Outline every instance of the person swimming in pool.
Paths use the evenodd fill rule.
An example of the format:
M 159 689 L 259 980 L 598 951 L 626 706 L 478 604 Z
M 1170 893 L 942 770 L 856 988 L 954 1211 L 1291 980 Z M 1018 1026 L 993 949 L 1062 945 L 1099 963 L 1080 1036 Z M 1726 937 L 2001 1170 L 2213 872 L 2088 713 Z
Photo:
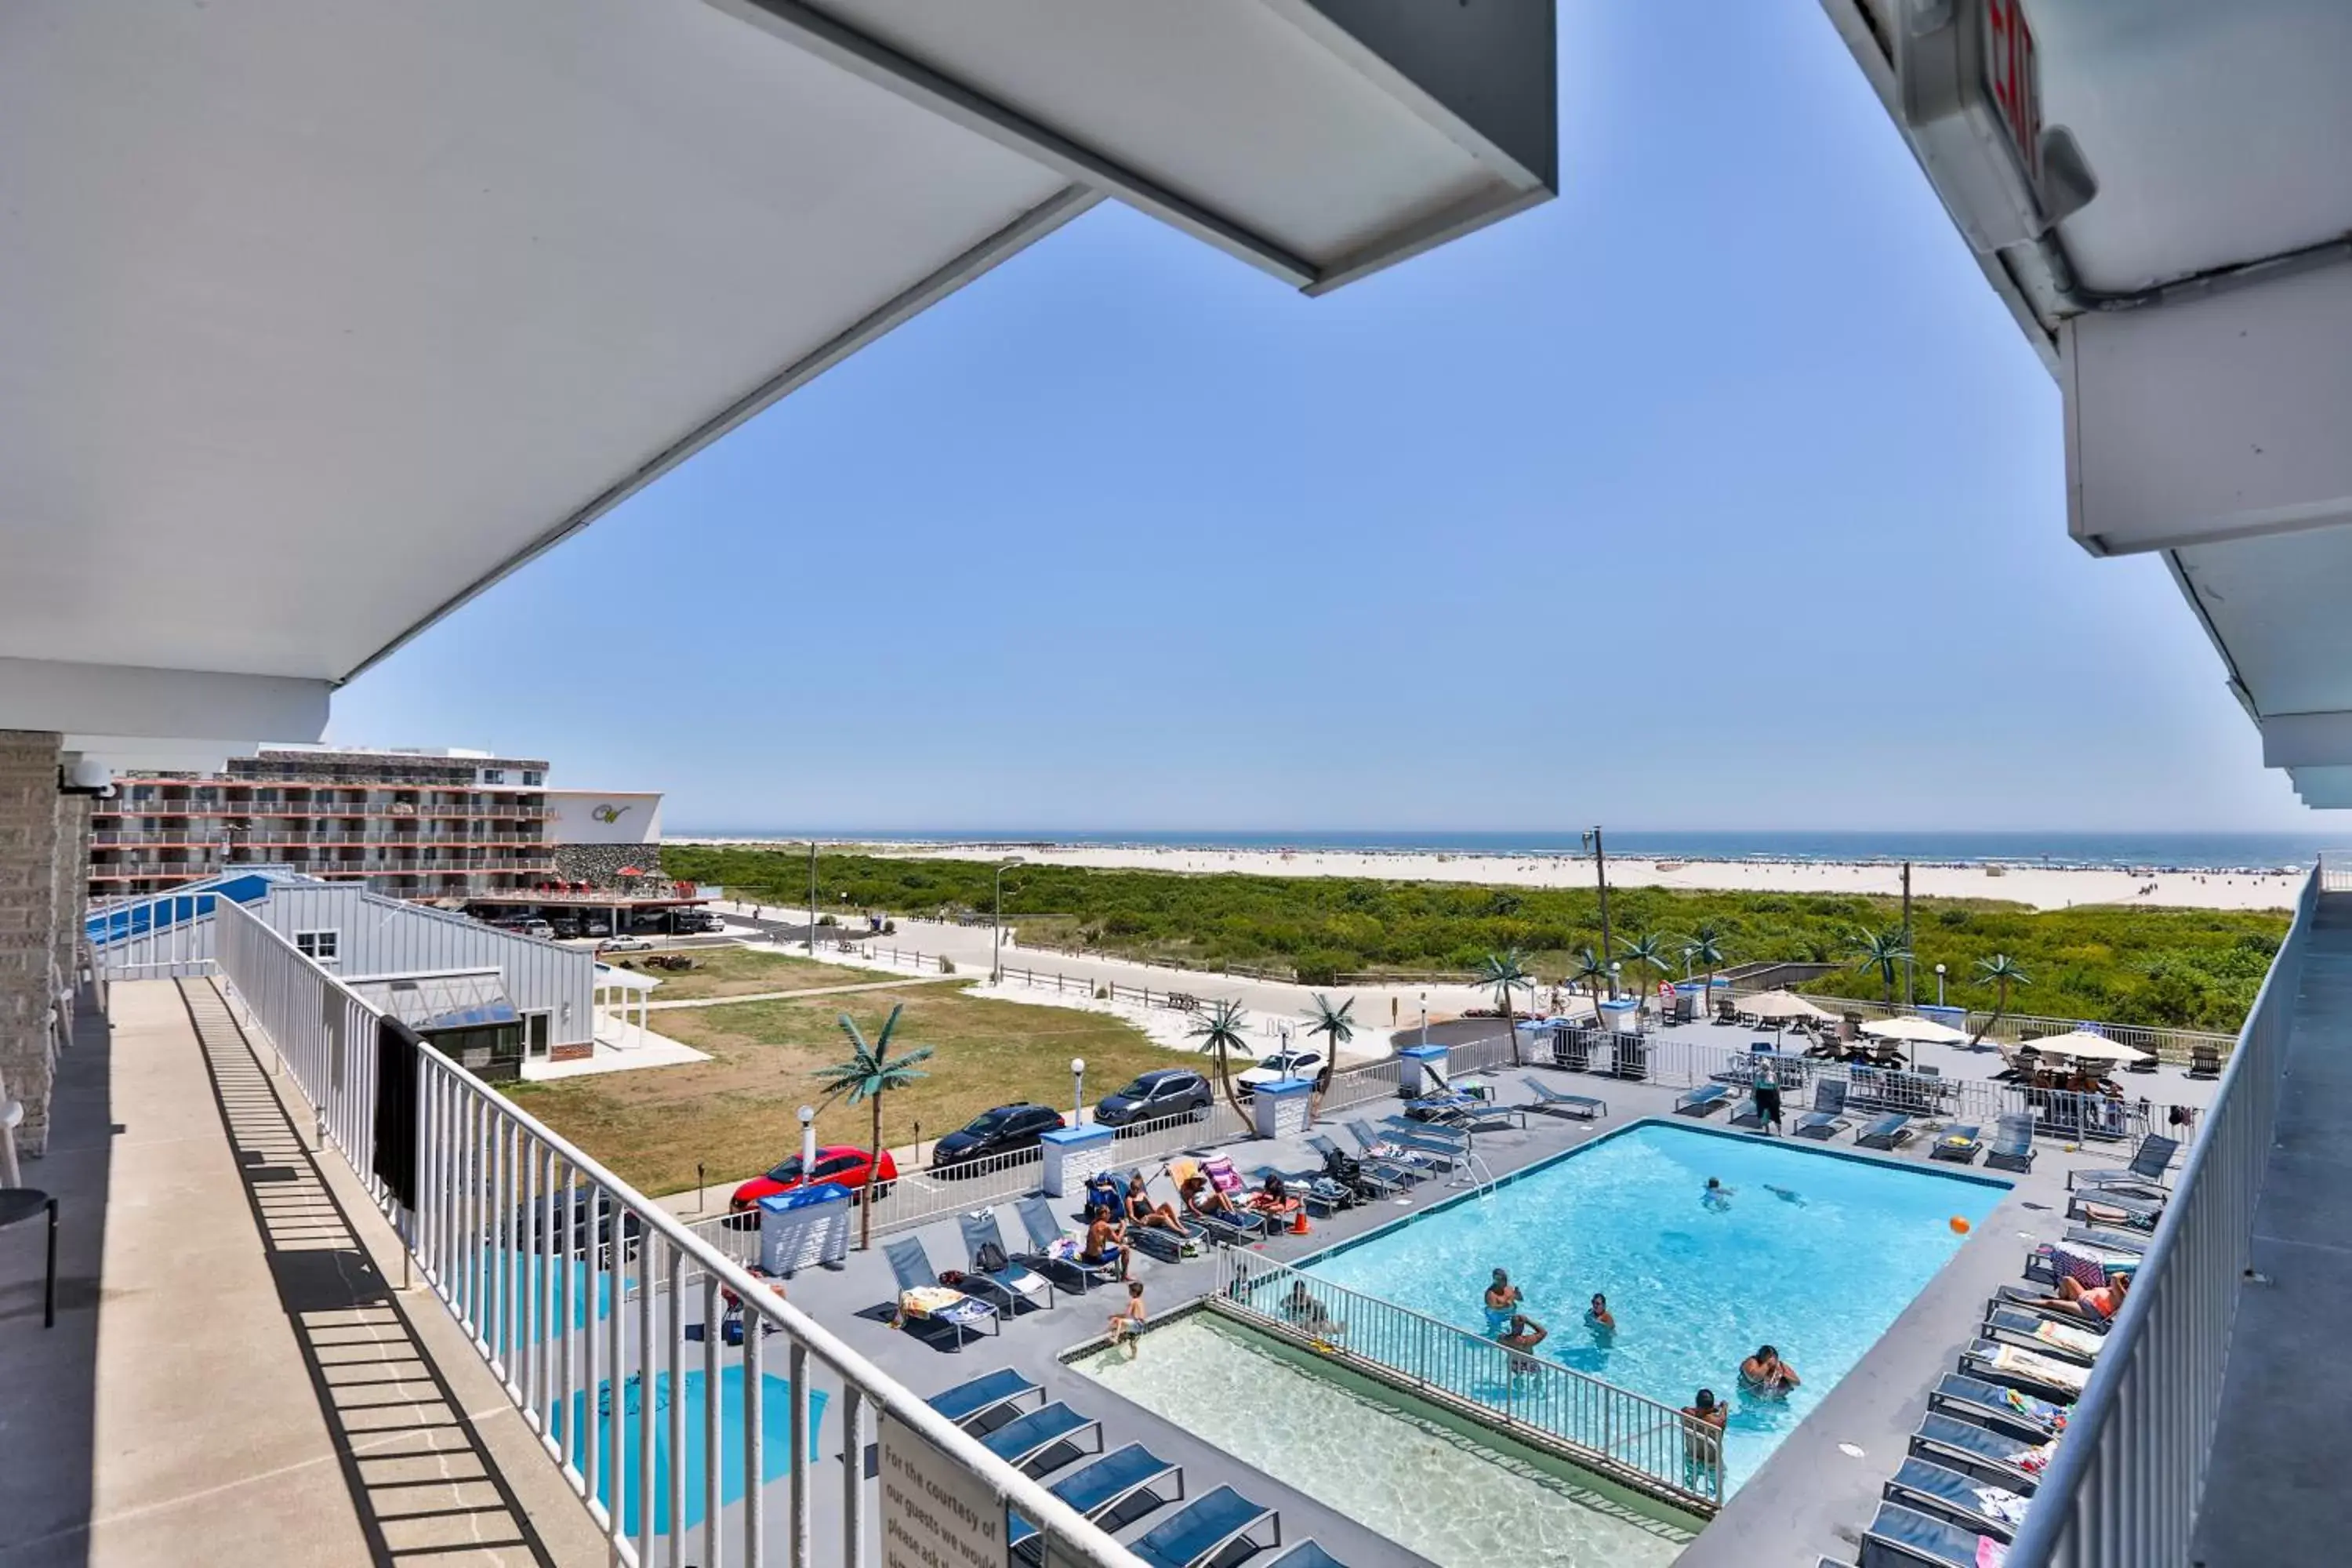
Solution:
M 1718 1178 L 1708 1177 L 1702 1196 L 1703 1205 L 1712 1212 L 1725 1212 L 1728 1210 L 1737 1189 L 1725 1186 Z
M 1596 1338 L 1604 1342 L 1613 1337 L 1618 1325 L 1607 1304 L 1605 1295 L 1597 1292 L 1592 1295 L 1586 1319 L 1587 1325 Z
M 1486 1331 L 1489 1337 L 1500 1338 L 1523 1300 L 1522 1293 L 1509 1279 L 1507 1270 L 1499 1268 L 1493 1270 L 1491 1282 L 1485 1291 L 1483 1300 L 1486 1319 Z
M 1790 1189 L 1766 1183 L 1765 1189 L 1781 1201 L 1798 1206 L 1807 1206 L 1807 1201 L 1802 1195 Z
M 1768 1343 L 1760 1346 L 1755 1354 L 1743 1362 L 1739 1369 L 1740 1384 L 1748 1392 L 1768 1397 L 1782 1397 L 1802 1382 L 1795 1370 L 1780 1360 L 1775 1346 Z
M 1549 1335 L 1544 1326 L 1518 1313 L 1513 1313 L 1506 1325 L 1506 1331 L 1496 1336 L 1499 1343 L 1513 1353 L 1509 1358 L 1509 1371 L 1515 1375 L 1537 1371 L 1537 1363 L 1531 1353 Z

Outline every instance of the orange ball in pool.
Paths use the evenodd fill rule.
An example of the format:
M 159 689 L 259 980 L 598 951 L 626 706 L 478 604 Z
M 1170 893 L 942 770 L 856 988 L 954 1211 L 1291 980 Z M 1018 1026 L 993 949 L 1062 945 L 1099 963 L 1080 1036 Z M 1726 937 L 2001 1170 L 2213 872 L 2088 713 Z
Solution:
M 1951 1216 L 1948 1222 L 1950 1229 L 1957 1235 L 1967 1235 L 1971 1228 L 1969 1221 L 1964 1216 Z

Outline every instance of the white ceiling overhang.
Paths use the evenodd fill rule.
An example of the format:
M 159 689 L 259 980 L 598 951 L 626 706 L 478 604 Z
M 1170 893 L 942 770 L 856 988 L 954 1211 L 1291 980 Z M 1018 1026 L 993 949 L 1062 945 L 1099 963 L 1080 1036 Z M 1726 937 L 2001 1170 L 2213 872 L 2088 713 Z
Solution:
M 2352 630 L 2341 606 L 2352 557 L 2352 6 L 2340 0 L 1822 0 L 1963 231 L 1984 238 L 1984 193 L 1905 110 L 1906 73 L 1926 58 L 1915 42 L 1949 15 L 1960 27 L 2011 6 L 2031 36 L 2042 125 L 2066 128 L 2097 184 L 2088 203 L 2015 243 L 1980 246 L 1976 258 L 2063 391 L 2070 532 L 2094 554 L 2160 552 L 2221 656 L 2231 688 L 2260 726 L 2266 763 L 2287 769 L 2311 805 L 2352 805 Z
M 1545 197 L 1555 184 L 1549 1 L 1420 7 L 1353 0 L 213 0 L 207 5 L 24 0 L 0 18 L 0 725 L 157 738 L 304 739 L 317 734 L 329 689 L 758 411 L 1107 195 L 1132 202 L 1299 288 L 1318 292 Z

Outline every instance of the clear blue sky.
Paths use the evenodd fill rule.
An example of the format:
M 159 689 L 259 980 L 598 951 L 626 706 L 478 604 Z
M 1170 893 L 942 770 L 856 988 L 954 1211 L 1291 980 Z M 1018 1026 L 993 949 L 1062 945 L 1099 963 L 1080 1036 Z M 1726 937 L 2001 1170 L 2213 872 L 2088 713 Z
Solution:
M 2222 687 L 2221 668 L 2156 558 L 2094 562 L 2065 537 L 2059 400 L 1825 20 L 1811 5 L 1617 5 L 1572 0 L 1561 6 L 1562 195 L 1546 206 L 1317 301 L 1129 211 L 1106 205 L 837 369 L 453 617 L 338 696 L 331 734 L 346 742 L 478 745 L 554 759 L 559 784 L 667 789 L 672 828 L 1555 828 L 1599 820 L 1631 827 L 2258 828 L 2311 825 Z

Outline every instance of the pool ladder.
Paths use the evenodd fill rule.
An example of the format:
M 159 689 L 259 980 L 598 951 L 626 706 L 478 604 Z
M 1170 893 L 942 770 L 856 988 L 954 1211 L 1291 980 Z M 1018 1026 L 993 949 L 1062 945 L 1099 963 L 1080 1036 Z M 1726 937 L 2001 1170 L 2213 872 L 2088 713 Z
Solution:
M 1463 1169 L 1466 1174 L 1465 1184 L 1473 1190 L 1482 1201 L 1492 1198 L 1496 1189 L 1496 1181 L 1490 1168 L 1483 1158 L 1472 1152 L 1465 1154 Z

